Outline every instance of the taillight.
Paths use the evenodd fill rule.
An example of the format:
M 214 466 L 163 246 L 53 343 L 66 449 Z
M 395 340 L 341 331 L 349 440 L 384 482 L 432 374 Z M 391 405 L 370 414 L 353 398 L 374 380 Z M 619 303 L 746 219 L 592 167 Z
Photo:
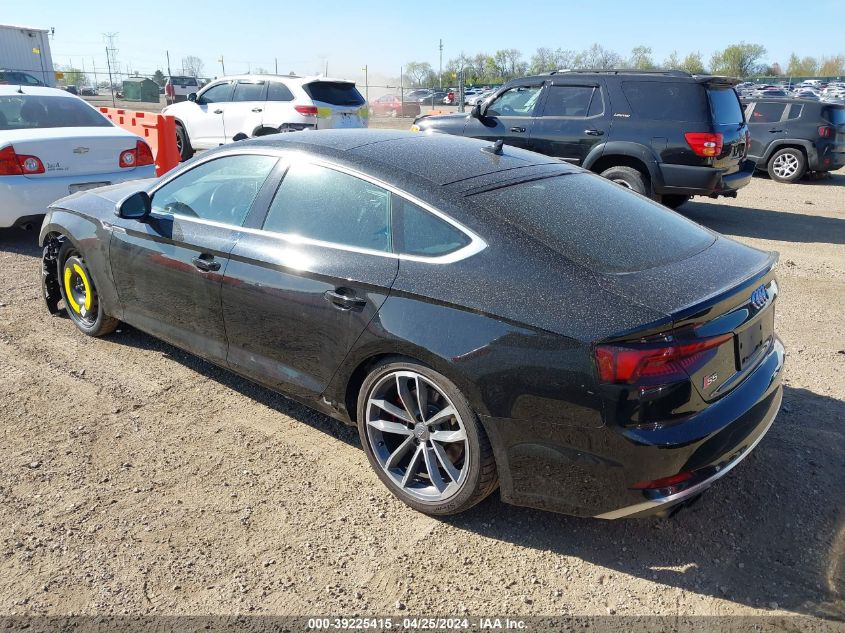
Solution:
M 306 116 L 317 116 L 318 112 L 318 108 L 315 106 L 310 106 L 296 105 L 295 110 L 299 113 Z
M 595 347 L 595 357 L 600 380 L 605 383 L 621 383 L 634 384 L 644 379 L 658 379 L 662 381 L 671 382 L 687 378 L 709 350 L 713 349 L 732 339 L 733 335 L 729 333 L 720 336 L 692 341 L 668 341 L 661 343 L 636 343 L 612 345 L 600 345 Z
M 119 167 L 124 168 L 134 168 L 134 167 L 154 164 L 153 156 L 150 148 L 145 142 L 138 140 L 135 148 L 122 151 L 119 156 Z
M 746 155 L 749 152 L 750 148 L 751 139 L 751 135 L 749 130 L 746 130 L 745 135 L 745 151 Z
M 820 126 L 818 129 L 818 133 L 819 137 L 824 138 L 831 138 L 833 135 L 833 129 L 828 126 Z
M 10 145 L 0 151 L 0 175 L 27 175 L 44 173 L 45 169 L 43 163 L 38 157 L 27 155 L 20 155 L 15 152 L 14 147 Z
M 685 471 L 672 476 L 650 481 L 637 482 L 631 486 L 632 489 L 647 490 L 651 490 L 671 488 L 688 481 L 694 477 L 694 473 L 689 471 Z
M 723 135 L 720 133 L 711 133 L 689 132 L 685 134 L 685 138 L 688 144 L 697 155 L 705 157 L 712 157 L 720 155 L 723 147 Z

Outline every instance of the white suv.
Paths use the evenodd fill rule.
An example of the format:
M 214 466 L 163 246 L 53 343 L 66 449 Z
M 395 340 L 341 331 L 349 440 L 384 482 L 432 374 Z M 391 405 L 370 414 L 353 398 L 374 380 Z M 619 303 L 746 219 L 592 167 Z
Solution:
M 183 160 L 190 158 L 195 149 L 207 149 L 236 140 L 276 133 L 308 129 L 353 128 L 368 127 L 368 110 L 366 102 L 352 81 L 316 77 L 307 77 L 268 75 L 244 75 L 221 78 L 210 83 L 197 93 L 189 94 L 187 101 L 165 107 L 161 112 L 176 117 L 177 143 Z

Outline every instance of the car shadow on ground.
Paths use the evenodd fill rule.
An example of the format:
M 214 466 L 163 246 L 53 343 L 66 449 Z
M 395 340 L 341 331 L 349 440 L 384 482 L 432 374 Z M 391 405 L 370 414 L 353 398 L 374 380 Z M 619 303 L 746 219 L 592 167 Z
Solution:
M 778 241 L 812 243 L 845 244 L 845 219 L 818 216 L 780 211 L 775 211 L 691 201 L 680 208 L 679 212 L 686 217 L 714 230 L 727 235 Z
M 442 520 L 456 528 L 528 548 L 579 558 L 601 567 L 681 589 L 763 609 L 777 607 L 797 613 L 832 618 L 845 618 L 845 493 L 840 480 L 845 468 L 845 434 L 840 421 L 845 419 L 845 402 L 809 391 L 785 387 L 783 409 L 771 431 L 757 449 L 729 475 L 715 484 L 697 503 L 668 519 L 652 518 L 610 521 L 578 518 L 503 504 L 496 493 L 469 512 Z M 360 450 L 357 430 L 126 325 L 120 335 L 107 339 L 120 344 L 162 352 L 175 361 L 251 399 Z M 577 581 L 568 590 L 579 591 Z
M 0 253 L 4 252 L 34 257 L 41 257 L 41 249 L 38 245 L 38 232 L 34 231 L 27 231 L 17 228 L 0 228 Z

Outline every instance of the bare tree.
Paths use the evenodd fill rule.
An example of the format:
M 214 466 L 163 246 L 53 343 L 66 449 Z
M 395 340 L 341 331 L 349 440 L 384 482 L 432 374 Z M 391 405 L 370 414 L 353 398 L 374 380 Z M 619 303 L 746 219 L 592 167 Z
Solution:
M 655 66 L 652 56 L 652 48 L 645 46 L 638 46 L 633 48 L 629 62 L 630 67 L 639 70 L 653 70 Z
M 617 68 L 622 64 L 622 57 L 615 52 L 604 48 L 600 44 L 595 43 L 588 49 L 580 53 L 575 57 L 574 66 L 583 69 L 595 69 L 599 70 Z
M 405 65 L 404 73 L 411 79 L 413 85 L 418 86 L 422 86 L 432 82 L 432 78 L 435 74 L 431 66 L 428 62 L 410 62 Z
M 183 71 L 186 75 L 198 78 L 203 75 L 204 63 L 200 58 L 192 55 L 182 58 L 182 67 Z

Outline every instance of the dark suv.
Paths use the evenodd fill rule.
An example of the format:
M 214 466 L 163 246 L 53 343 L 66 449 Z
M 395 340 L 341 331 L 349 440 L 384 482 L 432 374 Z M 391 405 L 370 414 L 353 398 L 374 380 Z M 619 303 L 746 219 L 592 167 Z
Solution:
M 695 195 L 736 197 L 736 191 L 750 182 L 755 163 L 747 159 L 748 128 L 734 86 L 739 80 L 713 76 L 694 76 L 681 71 L 648 72 L 620 71 L 562 71 L 510 81 L 467 114 L 418 117 L 412 130 L 440 132 L 494 140 L 553 156 L 593 171 L 674 208 Z
M 757 161 L 757 168 L 768 172 L 771 178 L 779 182 L 796 182 L 808 171 L 821 172 L 835 170 L 845 166 L 845 106 L 801 99 L 763 99 L 744 100 L 745 112 L 751 132 L 749 157 Z

